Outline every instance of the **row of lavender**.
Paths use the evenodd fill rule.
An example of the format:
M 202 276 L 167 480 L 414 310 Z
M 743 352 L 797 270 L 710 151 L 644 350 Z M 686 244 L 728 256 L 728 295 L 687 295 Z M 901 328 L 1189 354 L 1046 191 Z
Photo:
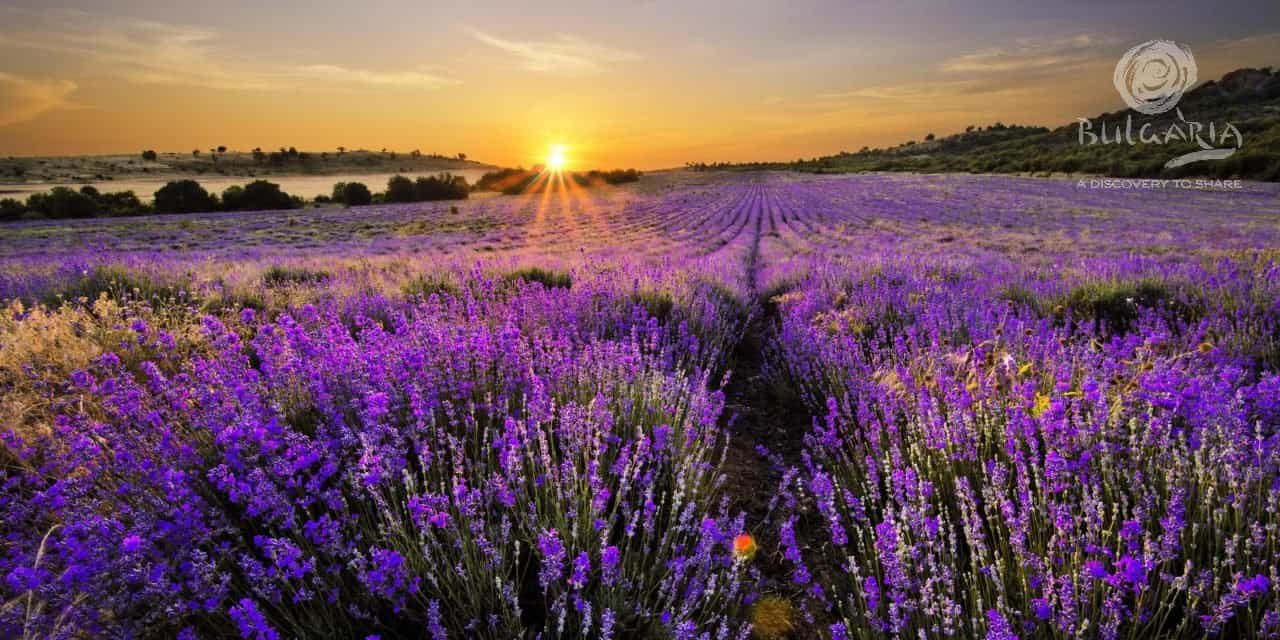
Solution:
M 745 632 L 738 610 L 754 582 L 727 544 L 744 523 L 721 506 L 722 398 L 708 376 L 716 356 L 701 347 L 742 330 L 720 287 L 700 281 L 683 282 L 684 298 L 642 287 L 644 270 L 603 280 L 555 284 L 475 273 L 458 276 L 460 289 L 412 297 L 353 296 L 276 311 L 205 315 L 181 300 L 130 300 L 127 292 L 53 310 L 11 305 L 4 323 L 8 355 L 30 340 L 19 361 L 0 367 L 17 428 L 6 437 L 1 498 L 5 605 L 0 617 L 4 637 L 366 637 L 636 637 L 738 637 Z
M 1274 252 L 1244 252 L 1232 257 L 1182 259 L 1074 255 L 1016 261 L 999 254 L 932 258 L 881 248 L 814 266 L 802 285 L 777 299 L 781 318 L 771 360 L 773 379 L 800 394 L 817 417 L 800 467 L 788 472 L 782 491 L 794 508 L 781 516 L 781 536 L 795 582 L 810 589 L 808 606 L 829 616 L 831 637 L 1280 637 L 1280 321 L 1280 265 Z M 817 521 L 807 532 L 813 552 L 795 543 L 798 528 Z

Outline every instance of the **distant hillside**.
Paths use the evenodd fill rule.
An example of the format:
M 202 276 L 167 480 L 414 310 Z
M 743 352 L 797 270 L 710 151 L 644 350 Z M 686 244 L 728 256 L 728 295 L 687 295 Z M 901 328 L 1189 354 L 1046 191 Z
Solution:
M 100 182 L 114 180 L 122 180 L 214 177 L 219 176 L 253 178 L 296 175 L 327 175 L 401 173 L 407 174 L 470 169 L 490 169 L 493 165 L 468 160 L 465 153 L 451 156 L 416 151 L 400 152 L 384 149 L 379 151 L 338 149 L 325 151 L 300 151 L 294 148 L 239 150 L 216 147 L 179 153 L 145 150 L 132 154 L 87 156 L 33 157 L 0 157 L 0 184 Z
M 1142 124 L 1151 123 L 1148 132 L 1164 139 L 1171 126 L 1186 133 L 1191 125 L 1179 120 L 1178 110 L 1189 120 L 1205 125 L 1201 137 L 1207 138 L 1208 123 L 1213 122 L 1218 140 L 1227 122 L 1239 130 L 1244 143 L 1230 158 L 1195 162 L 1173 168 L 1164 167 L 1170 159 L 1202 148 L 1193 140 L 1178 141 L 1176 132 L 1167 144 L 1080 144 L 1079 122 L 1053 128 L 997 124 L 985 127 L 972 126 L 962 133 L 918 142 L 913 141 L 888 149 L 870 149 L 787 163 L 695 164 L 690 168 L 787 169 L 822 173 L 873 171 L 1094 174 L 1122 177 L 1157 177 L 1176 178 L 1194 176 L 1280 181 L 1280 71 L 1265 69 L 1240 69 L 1225 75 L 1221 80 L 1207 82 L 1184 95 L 1177 110 L 1151 117 L 1129 110 L 1102 114 L 1091 119 L 1095 135 L 1105 121 L 1108 139 L 1113 139 L 1116 126 L 1123 131 L 1127 118 L 1132 117 L 1132 137 L 1137 138 Z

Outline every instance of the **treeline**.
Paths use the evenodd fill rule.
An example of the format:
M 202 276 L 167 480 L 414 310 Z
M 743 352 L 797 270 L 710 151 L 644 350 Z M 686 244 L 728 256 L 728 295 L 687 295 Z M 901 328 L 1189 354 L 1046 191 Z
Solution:
M 169 182 L 155 192 L 152 204 L 144 203 L 131 191 L 102 193 L 92 186 L 84 186 L 78 190 L 65 187 L 56 187 L 48 192 L 31 194 L 25 202 L 10 198 L 0 200 L 0 221 L 139 216 L 137 215 L 295 209 L 309 203 L 303 198 L 284 192 L 278 184 L 263 179 L 229 187 L 219 195 L 211 193 L 195 180 L 184 179 Z M 374 204 L 466 199 L 471 189 L 464 177 L 443 173 L 414 179 L 399 175 L 389 178 L 385 192 L 372 193 L 365 184 L 354 182 L 340 182 L 334 185 L 332 196 L 318 196 L 312 201 L 318 205 L 333 202 L 354 206 Z
M 24 203 L 15 199 L 0 199 L 0 221 L 134 216 L 138 215 L 293 209 L 308 205 L 307 199 L 284 192 L 278 184 L 263 179 L 229 187 L 220 194 L 211 193 L 196 180 L 184 179 L 169 182 L 155 192 L 152 204 L 144 203 L 131 191 L 102 193 L 90 185 L 77 190 L 58 186 L 48 192 L 31 194 Z M 474 189 L 514 194 L 556 189 L 560 179 L 538 179 L 547 175 L 540 165 L 528 170 L 522 168 L 504 169 L 487 173 L 472 187 L 464 177 L 445 172 L 435 175 L 412 178 L 397 174 L 388 180 L 384 191 L 374 192 L 362 182 L 337 182 L 330 194 L 315 197 L 310 203 L 319 204 L 334 203 L 353 206 L 467 199 Z M 565 172 L 563 177 L 582 187 L 623 184 L 638 181 L 642 174 L 633 168 L 607 171 Z
M 475 186 L 476 190 L 496 191 L 509 195 L 540 192 L 549 189 L 554 190 L 559 183 L 557 179 L 546 173 L 544 167 L 537 165 L 531 169 L 515 168 L 502 169 L 484 174 Z M 643 173 L 633 168 L 605 171 L 593 170 L 585 172 L 565 172 L 561 175 L 579 186 L 586 187 L 598 186 L 604 184 L 615 185 L 638 181 Z
M 0 221 L 13 221 L 27 219 L 66 219 L 104 217 L 122 217 L 155 214 L 291 209 L 305 206 L 305 200 L 282 191 L 279 185 L 263 180 L 227 187 L 220 196 L 208 192 L 196 180 L 172 180 L 155 192 L 152 204 L 144 203 L 131 191 L 102 193 L 92 186 L 85 186 L 77 190 L 65 187 L 55 187 L 48 192 L 31 194 L 24 203 L 14 199 L 0 200 Z
M 400 152 L 384 148 L 376 152 L 363 149 L 349 151 L 346 147 L 338 146 L 334 152 L 324 151 L 316 153 L 300 151 L 294 146 L 281 147 L 276 151 L 265 151 L 259 146 L 248 152 L 256 164 L 284 165 L 293 162 L 305 163 L 316 158 L 327 160 L 331 158 L 343 158 L 350 155 L 371 157 L 378 156 L 393 160 L 397 159 L 401 156 Z M 459 153 L 453 156 L 437 153 L 424 153 L 420 150 L 416 149 L 402 154 L 413 159 L 452 160 L 464 162 L 468 159 L 466 153 Z M 201 149 L 192 149 L 191 154 L 192 158 L 208 157 L 215 163 L 222 157 L 229 153 L 228 146 L 220 145 L 209 149 L 206 155 Z M 140 153 L 142 160 L 149 162 L 159 162 L 160 154 L 153 149 L 147 149 Z
M 24 202 L 12 198 L 0 199 L 0 221 L 13 221 L 23 219 L 63 219 L 107 216 L 114 217 L 136 215 L 149 212 L 150 208 L 131 191 L 102 194 L 93 186 L 85 186 L 78 190 L 65 187 L 56 187 L 48 192 L 31 194 Z
M 363 183 L 355 182 L 339 182 L 334 185 L 331 195 L 318 197 L 317 202 L 333 202 L 353 206 L 360 206 L 379 203 L 402 203 L 467 199 L 471 190 L 466 178 L 445 172 L 434 176 L 421 176 L 414 179 L 401 175 L 394 176 L 389 179 L 384 192 L 374 193 Z

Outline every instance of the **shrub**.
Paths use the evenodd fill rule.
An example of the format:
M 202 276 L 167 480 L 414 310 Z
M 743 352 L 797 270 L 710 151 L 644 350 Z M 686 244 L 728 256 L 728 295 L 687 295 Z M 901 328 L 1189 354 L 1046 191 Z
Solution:
M 365 184 L 358 182 L 351 182 L 344 185 L 342 191 L 342 197 L 341 201 L 348 206 L 364 206 L 372 203 L 372 194 Z
M 451 280 L 443 276 L 435 274 L 423 274 L 412 278 L 402 286 L 402 291 L 407 297 L 426 299 L 433 295 L 450 296 L 456 296 L 459 292 L 459 287 Z
M 282 191 L 279 185 L 265 180 L 257 180 L 242 187 L 229 187 L 223 194 L 223 209 L 229 211 L 248 211 L 290 209 L 296 208 L 300 205 L 288 194 Z
M 469 196 L 469 188 L 465 179 L 460 176 L 454 176 L 448 173 L 442 173 L 437 176 L 425 177 L 420 177 L 415 181 L 414 188 L 415 199 L 419 201 L 431 201 L 465 199 Z
M 1153 310 L 1174 329 L 1182 322 L 1193 320 L 1198 314 L 1198 302 L 1182 296 L 1168 283 L 1153 279 L 1142 279 L 1135 281 L 1098 282 L 1087 283 L 1072 290 L 1057 305 L 1056 314 L 1061 321 L 1065 311 L 1070 311 L 1073 321 L 1092 323 L 1093 331 L 1100 333 L 1126 333 L 1132 330 L 1143 309 Z
M 155 192 L 153 207 L 157 213 L 188 213 L 214 211 L 218 207 L 217 199 L 206 191 L 198 182 L 188 179 L 171 181 Z
M 388 180 L 385 198 L 385 201 L 389 203 L 404 203 L 416 201 L 416 192 L 414 183 L 407 177 L 400 175 L 396 175 Z
M 138 215 L 148 212 L 149 208 L 137 197 L 133 191 L 125 191 L 102 194 L 97 198 L 102 215 L 117 217 Z
M 15 221 L 20 219 L 27 211 L 26 206 L 18 200 L 10 198 L 0 199 L 0 222 L 7 221 Z
M 567 273 L 534 267 L 529 267 L 509 273 L 505 278 L 510 282 L 536 282 L 547 288 L 570 288 L 572 284 L 572 277 Z
M 520 168 L 507 168 L 485 173 L 476 183 L 475 188 L 479 190 L 497 191 L 509 195 L 521 193 L 537 177 L 537 173 Z
M 275 287 L 293 285 L 306 285 L 322 283 L 330 279 L 330 274 L 326 271 L 294 266 L 274 265 L 264 272 L 262 279 L 264 285 L 268 287 Z
M 94 196 L 64 187 L 55 187 L 47 193 L 34 194 L 29 197 L 27 203 L 27 208 L 51 219 L 72 218 L 84 218 L 96 216 L 102 211 Z
M 64 285 L 44 296 L 41 301 L 52 307 L 64 302 L 74 302 L 82 299 L 91 303 L 102 296 L 119 301 L 128 299 L 146 301 L 153 304 L 179 302 L 189 295 L 192 283 L 182 278 L 160 277 L 150 273 L 117 265 L 103 265 L 91 269 L 75 277 Z

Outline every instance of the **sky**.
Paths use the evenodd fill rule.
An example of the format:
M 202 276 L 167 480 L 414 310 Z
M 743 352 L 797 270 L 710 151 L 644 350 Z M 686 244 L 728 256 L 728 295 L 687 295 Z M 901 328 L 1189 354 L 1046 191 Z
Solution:
M 1280 66 L 1280 3 L 1259 0 L 1132 2 L 1124 0 L 1060 0 L 1054 3 L 892 0 L 794 1 L 613 0 L 608 2 L 431 2 L 296 0 L 9 2 L 0 1 L 0 156 L 116 153 L 289 146 L 318 151 L 344 147 L 457 154 L 500 165 L 531 165 L 543 160 L 550 145 L 564 145 L 571 168 L 665 168 L 696 162 L 792 159 L 893 144 L 994 122 L 1057 125 L 1125 106 L 1112 85 L 1112 70 L 1124 50 L 1156 37 L 1185 43 L 1194 53 L 1202 82 L 1243 66 Z

